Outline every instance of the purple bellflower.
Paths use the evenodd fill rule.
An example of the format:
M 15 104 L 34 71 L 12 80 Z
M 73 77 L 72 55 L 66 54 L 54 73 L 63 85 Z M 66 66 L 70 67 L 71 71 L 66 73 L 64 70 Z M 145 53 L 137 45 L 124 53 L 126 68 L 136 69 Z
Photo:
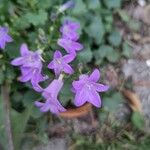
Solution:
M 45 112 L 49 111 L 55 114 L 59 114 L 58 113 L 66 111 L 66 109 L 62 106 L 57 98 L 58 94 L 61 89 L 63 85 L 63 83 L 62 79 L 58 78 L 60 79 L 54 79 L 49 86 L 45 89 L 44 90 L 42 94 L 42 96 L 46 99 L 45 102 L 42 102 L 36 101 L 35 104 L 38 108 L 39 107 L 41 112 Z
M 83 45 L 77 42 L 73 41 L 69 39 L 64 38 L 60 38 L 59 40 L 58 38 L 58 45 L 64 48 L 67 52 L 67 53 L 74 54 L 75 56 L 76 52 L 77 51 L 81 51 L 79 50 L 83 49 Z
M 72 74 L 74 72 L 71 66 L 67 64 L 72 61 L 75 57 L 74 55 L 70 54 L 63 56 L 62 57 L 62 53 L 60 51 L 56 50 L 54 54 L 54 56 L 53 60 L 49 63 L 48 68 L 50 69 L 54 69 L 55 75 L 59 75 L 62 71 L 68 74 Z
M 101 84 L 99 83 L 95 83 L 99 80 L 100 76 L 100 73 L 98 69 L 95 69 L 91 75 L 90 76 L 83 74 L 82 76 L 81 74 L 78 81 L 73 81 L 72 86 L 73 84 L 73 91 L 76 95 L 75 96 L 74 103 L 76 106 L 80 106 L 84 104 L 86 102 L 88 102 L 94 105 L 94 106 L 99 107 L 101 106 L 101 100 L 99 95 L 98 92 L 102 92 L 107 91 L 109 87 L 106 85 Z
M 79 33 L 78 35 L 77 31 L 80 27 L 80 24 L 75 22 L 73 22 L 66 20 L 63 24 L 63 25 L 60 29 L 61 34 L 62 32 L 62 37 L 65 38 L 75 41 L 77 41 L 79 38 Z
M 76 3 L 72 0 L 70 0 L 68 1 L 59 7 L 58 11 L 60 12 L 64 12 L 66 10 L 70 8 L 73 8 L 75 4 Z
M 13 40 L 12 39 L 8 34 L 8 28 L 6 27 L 1 27 L 0 25 L 0 48 L 3 49 L 4 49 L 7 42 L 12 42 Z
M 79 50 L 83 49 L 83 45 L 77 42 L 77 41 L 79 38 L 79 36 L 76 30 L 79 29 L 80 25 L 77 23 L 69 21 L 65 21 L 63 25 L 60 29 L 61 34 L 62 32 L 62 37 L 60 39 L 59 38 L 57 42 L 59 46 L 63 47 L 67 52 L 68 53 L 72 54 L 76 54 L 76 51 L 81 51 Z
M 21 57 L 19 57 L 15 59 L 10 63 L 15 66 L 20 66 L 21 71 L 22 75 L 19 79 L 21 82 L 26 82 L 31 80 L 31 85 L 32 83 L 33 89 L 34 89 L 38 92 L 41 92 L 43 89 L 40 87 L 39 82 L 46 80 L 47 79 L 46 75 L 45 77 L 41 75 L 42 69 L 41 55 L 40 51 L 34 51 L 36 52 L 29 51 L 27 46 L 26 44 L 22 44 L 20 49 Z

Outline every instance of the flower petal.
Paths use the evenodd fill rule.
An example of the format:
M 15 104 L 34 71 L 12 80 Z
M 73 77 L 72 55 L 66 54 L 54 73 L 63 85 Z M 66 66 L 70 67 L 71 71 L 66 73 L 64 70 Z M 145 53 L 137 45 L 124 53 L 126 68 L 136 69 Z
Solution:
M 97 69 L 95 69 L 89 77 L 89 80 L 95 82 L 97 82 L 99 80 L 100 76 L 100 71 Z
M 11 64 L 15 66 L 18 66 L 23 64 L 24 62 L 22 57 L 19 57 L 11 61 Z
M 54 61 L 51 61 L 48 65 L 49 70 L 50 69 L 53 69 L 55 65 L 54 66 Z
M 19 76 L 19 80 L 22 82 L 26 82 L 29 81 L 32 77 L 33 76 L 33 72 L 32 71 L 28 71 L 25 75 L 24 73 L 20 78 Z
M 47 99 L 50 97 L 56 98 L 63 85 L 63 81 L 58 79 L 59 80 L 54 79 L 56 80 L 53 80 L 47 88 L 45 88 L 43 94 L 42 92 L 43 97 L 45 97 Z
M 100 92 L 104 92 L 108 90 L 109 88 L 109 86 L 97 83 L 95 83 L 93 84 L 95 89 L 96 89 L 96 91 Z
M 28 54 L 29 54 L 29 52 L 27 44 L 23 43 L 20 48 L 20 52 L 22 56 L 24 56 Z
M 97 107 L 101 107 L 101 100 L 99 94 L 94 90 L 88 90 L 90 91 L 86 91 L 88 96 L 88 100 L 86 100 L 92 104 Z
M 68 63 L 74 60 L 76 55 L 74 54 L 70 54 L 63 56 L 63 60 L 67 63 Z
M 86 96 L 86 92 L 83 88 L 81 91 L 76 92 L 75 99 L 74 100 L 74 104 L 77 106 L 81 106 L 82 105 L 88 100 Z
M 66 64 L 65 65 L 63 69 L 64 72 L 69 74 L 73 74 L 74 71 L 70 65 Z
M 40 107 L 41 107 L 45 104 L 42 102 L 36 101 L 34 102 L 35 106 Z
M 61 52 L 58 50 L 56 50 L 54 54 L 54 58 L 61 58 L 62 56 Z

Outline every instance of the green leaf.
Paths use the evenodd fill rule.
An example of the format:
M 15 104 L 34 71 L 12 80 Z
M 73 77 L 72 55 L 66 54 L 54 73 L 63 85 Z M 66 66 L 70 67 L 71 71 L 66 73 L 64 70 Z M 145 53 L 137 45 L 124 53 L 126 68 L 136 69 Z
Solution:
M 36 101 L 39 97 L 40 99 L 40 94 L 37 93 L 32 90 L 30 90 L 26 92 L 23 97 L 23 100 L 22 100 L 25 106 L 27 106 L 27 107 L 31 105 L 34 105 L 34 101 Z
M 131 120 L 135 127 L 141 130 L 143 130 L 144 126 L 144 119 L 142 115 L 138 112 L 133 112 L 131 119 Z
M 21 16 L 20 18 L 16 18 L 14 21 L 14 27 L 18 29 L 18 30 L 22 30 L 29 27 L 30 26 L 30 22 L 28 20 L 25 15 Z
M 98 0 L 87 0 L 86 3 L 87 1 L 88 8 L 92 10 L 99 9 L 100 9 L 101 5 L 100 1 Z
M 113 45 L 114 46 L 119 46 L 121 43 L 122 38 L 120 34 L 117 30 L 113 30 L 113 32 L 109 35 L 108 39 L 109 43 Z
M 75 2 L 75 6 L 72 10 L 72 13 L 75 15 L 80 15 L 85 13 L 86 11 L 86 6 L 84 2 L 82 1 L 84 0 L 76 0 Z
M 96 61 L 98 61 L 103 58 L 107 58 L 107 60 L 109 60 L 111 62 L 115 62 L 120 58 L 120 54 L 111 47 L 107 45 L 102 45 L 102 47 L 101 45 L 97 51 L 96 50 L 94 54 Z
M 20 147 L 20 143 L 23 136 L 23 134 L 26 128 L 27 124 L 28 121 L 32 111 L 33 105 L 30 105 L 30 106 L 26 108 L 26 109 L 23 113 L 19 113 L 14 110 L 12 110 L 11 115 L 12 123 L 13 137 L 15 145 L 15 148 L 16 150 L 21 148 L 18 147 Z
M 120 103 L 121 104 L 123 102 L 123 98 L 121 94 L 119 93 L 114 93 L 110 96 L 112 97 L 107 97 L 103 98 L 103 105 L 104 109 L 110 112 L 114 112 L 118 107 Z
M 72 101 L 72 96 L 73 98 L 71 90 L 69 89 L 71 89 L 71 85 L 70 81 L 65 81 L 65 83 L 61 91 L 59 96 L 62 104 L 63 105 L 65 106 L 71 99 Z
M 81 63 L 82 62 L 85 63 L 85 64 L 91 61 L 93 56 L 92 52 L 90 48 L 91 47 L 88 47 L 84 49 L 80 52 L 79 52 L 77 57 Z
M 114 63 L 117 62 L 120 58 L 120 53 L 114 50 L 114 52 L 109 54 L 108 56 L 107 54 L 107 58 L 110 62 Z
M 122 46 L 124 46 L 122 48 L 123 50 L 122 55 L 128 58 L 130 58 L 132 55 L 132 49 L 128 44 L 127 42 L 124 42 Z
M 28 22 L 36 26 L 38 25 L 42 25 L 45 24 L 45 23 L 47 19 L 47 15 L 46 11 L 42 10 L 39 10 L 38 13 L 33 13 L 29 12 L 24 16 L 27 18 Z
M 126 11 L 124 10 L 119 10 L 117 11 L 121 18 L 124 22 L 129 22 L 131 18 L 130 17 Z
M 32 117 L 36 119 L 40 118 L 42 115 L 42 113 L 38 110 L 40 109 L 35 106 L 33 106 L 31 114 Z
M 121 6 L 122 0 L 103 0 L 103 1 L 107 8 L 111 9 L 112 8 L 120 8 Z
M 96 43 L 96 44 L 100 44 L 102 41 L 103 36 L 104 36 L 105 31 L 101 18 L 102 17 L 97 16 L 93 17 L 93 21 L 92 19 L 90 26 L 85 29 L 87 33 L 90 37 L 94 38 L 94 39 Z
M 53 5 L 53 2 L 55 1 L 45 0 L 44 1 L 44 2 L 40 0 L 36 0 L 38 1 L 37 5 L 39 9 L 44 8 L 42 9 L 46 9 Z

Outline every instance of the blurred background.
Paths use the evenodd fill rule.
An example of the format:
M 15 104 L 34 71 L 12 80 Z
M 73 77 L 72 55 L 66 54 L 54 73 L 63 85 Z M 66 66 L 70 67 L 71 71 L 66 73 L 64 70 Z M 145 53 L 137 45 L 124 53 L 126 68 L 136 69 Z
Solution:
M 1 88 L 0 97 L 0 150 L 69 150 L 92 150 L 114 150 L 118 149 L 135 150 L 148 150 L 150 146 L 150 59 L 150 5 L 149 0 L 74 0 L 72 6 L 66 10 L 59 9 L 68 1 L 62 0 L 0 0 L 0 26 L 5 26 L 9 27 L 9 33 L 14 41 L 6 46 L 5 50 L 0 50 L 0 84 Z M 57 40 L 60 36 L 59 29 L 65 19 L 68 19 L 80 23 L 81 27 L 79 31 L 80 37 L 80 43 L 84 44 L 84 49 L 77 54 L 77 59 L 71 64 L 75 70 L 75 74 L 70 77 L 66 77 L 64 87 L 59 96 L 62 104 L 67 108 L 74 108 L 72 103 L 73 95 L 70 90 L 72 80 L 77 79 L 81 72 L 85 73 L 90 72 L 96 67 L 101 70 L 101 82 L 110 85 L 110 91 L 101 94 L 103 107 L 99 109 L 92 107 L 85 107 L 78 113 L 78 117 L 75 116 L 77 112 L 76 108 L 72 110 L 67 118 L 63 116 L 57 116 L 50 113 L 42 114 L 34 105 L 34 100 L 41 99 L 41 95 L 32 90 L 31 84 L 24 84 L 19 82 L 17 78 L 20 74 L 19 69 L 10 65 L 10 61 L 20 55 L 19 52 L 20 45 L 24 42 L 28 44 L 30 50 L 35 50 L 40 49 L 43 51 L 42 55 L 45 62 L 45 68 L 52 58 L 55 50 L 60 48 L 57 44 Z M 44 69 L 44 73 L 50 77 L 50 81 L 54 78 L 54 74 L 49 69 Z M 47 84 L 43 82 L 43 87 Z

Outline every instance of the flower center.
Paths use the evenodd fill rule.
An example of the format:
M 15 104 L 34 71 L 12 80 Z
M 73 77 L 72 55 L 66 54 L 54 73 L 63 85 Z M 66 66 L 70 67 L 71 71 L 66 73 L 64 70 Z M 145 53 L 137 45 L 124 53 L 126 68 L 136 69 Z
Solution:
M 56 62 L 59 64 L 61 64 L 61 59 L 56 59 Z

